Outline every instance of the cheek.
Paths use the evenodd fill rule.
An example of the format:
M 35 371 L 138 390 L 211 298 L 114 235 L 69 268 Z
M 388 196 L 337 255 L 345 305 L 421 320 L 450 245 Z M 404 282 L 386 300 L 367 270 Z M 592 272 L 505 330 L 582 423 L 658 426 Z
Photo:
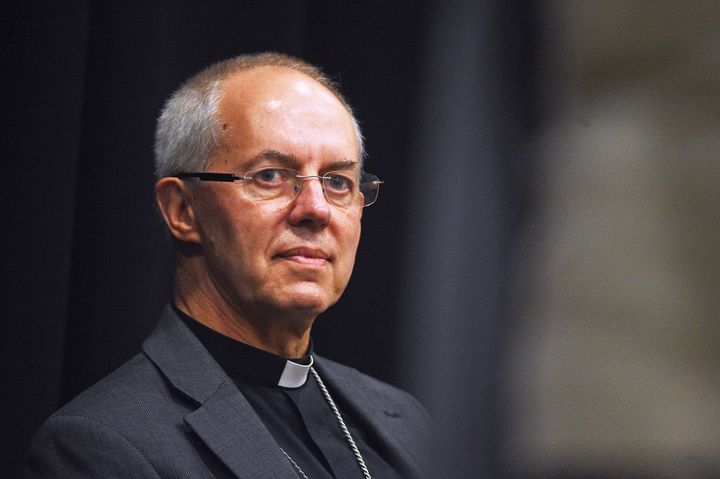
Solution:
M 217 214 L 206 228 L 203 228 L 204 241 L 209 248 L 216 252 L 227 254 L 231 254 L 231 251 L 236 248 L 239 240 L 238 230 L 242 229 L 241 225 L 237 224 L 232 218 L 222 214 Z
M 354 264 L 361 231 L 360 220 L 358 218 L 347 222 L 340 228 L 340 249 L 343 253 L 343 262 L 348 271 L 347 274 L 351 272 Z
M 245 251 L 247 245 L 244 240 L 247 236 L 247 232 L 251 226 L 248 222 L 253 216 L 241 216 L 238 212 L 238 204 L 213 197 L 214 202 L 208 202 L 202 212 L 203 220 L 199 223 L 203 240 L 203 246 L 209 254 L 211 251 L 213 256 L 220 256 L 229 261 L 233 261 Z
M 361 233 L 361 225 L 362 211 L 361 209 L 355 217 L 354 216 L 350 222 L 348 231 L 352 232 L 351 239 L 352 244 L 354 249 L 356 250 L 360 239 Z
M 225 254 L 233 256 L 235 260 L 244 264 L 248 267 L 263 259 L 270 239 L 272 228 L 269 224 L 257 221 L 253 217 L 249 216 L 244 218 L 237 218 L 233 221 L 228 222 L 225 226 L 223 233 L 224 238 Z

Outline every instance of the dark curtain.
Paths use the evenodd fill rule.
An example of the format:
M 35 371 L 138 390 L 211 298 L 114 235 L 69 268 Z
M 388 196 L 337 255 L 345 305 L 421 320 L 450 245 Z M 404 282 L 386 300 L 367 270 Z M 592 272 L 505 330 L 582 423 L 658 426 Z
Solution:
M 502 477 L 503 467 L 499 460 L 506 413 L 503 409 L 498 364 L 502 357 L 504 335 L 510 319 L 506 301 L 517 228 L 523 224 L 527 200 L 521 180 L 527 174 L 522 141 L 534 120 L 530 86 L 525 68 L 529 68 L 527 42 L 518 42 L 517 34 L 532 35 L 531 10 L 513 10 L 510 5 L 450 0 L 430 5 L 425 37 L 428 41 L 419 67 L 421 81 L 418 100 L 421 107 L 412 142 L 414 161 L 410 173 L 412 190 L 408 192 L 409 203 L 418 207 L 408 228 L 403 277 L 400 292 L 402 324 L 414 326 L 398 338 L 408 354 L 399 359 L 400 371 L 436 418 L 436 438 L 431 447 L 435 469 L 431 477 L 465 478 Z
M 482 470 L 472 477 L 492 476 L 499 431 L 490 417 L 501 417 L 501 408 L 495 403 L 492 376 L 497 341 L 502 337 L 504 261 L 520 213 L 524 210 L 523 170 L 511 146 L 522 140 L 532 102 L 529 94 L 532 12 L 518 2 L 450 2 L 217 1 L 85 2 L 4 2 L 0 22 L 3 109 L 2 188 L 2 331 L 2 477 L 17 477 L 32 434 L 49 414 L 133 355 L 169 297 L 172 284 L 172 255 L 168 238 L 153 205 L 152 149 L 154 122 L 164 100 L 183 80 L 209 63 L 241 53 L 274 50 L 296 55 L 321 66 L 338 80 L 355 109 L 367 139 L 368 169 L 386 180 L 378 204 L 366 210 L 356 270 L 342 301 L 319 318 L 313 334 L 318 352 L 419 394 L 441 416 L 443 404 L 431 390 L 455 385 L 426 382 L 413 369 L 413 358 L 439 353 L 447 359 L 437 365 L 446 369 L 470 351 L 459 337 L 472 334 L 482 368 L 471 390 L 484 412 L 468 419 L 482 427 L 471 439 L 478 442 Z M 427 322 L 433 299 L 456 287 L 458 279 L 488 286 L 479 302 L 464 306 L 483 309 L 479 324 L 446 337 L 449 342 L 426 349 L 417 332 L 449 327 L 452 323 Z M 443 282 L 448 269 L 434 268 L 427 255 L 443 249 L 458 253 L 447 266 L 466 264 L 458 278 Z M 450 240 L 467 234 L 476 244 L 459 244 Z M 460 125 L 463 130 L 456 143 L 447 131 Z M 448 207 L 459 217 L 442 221 Z M 455 180 L 474 182 L 455 190 Z M 455 340 L 463 354 L 453 356 Z M 464 249 L 476 249 L 463 259 Z

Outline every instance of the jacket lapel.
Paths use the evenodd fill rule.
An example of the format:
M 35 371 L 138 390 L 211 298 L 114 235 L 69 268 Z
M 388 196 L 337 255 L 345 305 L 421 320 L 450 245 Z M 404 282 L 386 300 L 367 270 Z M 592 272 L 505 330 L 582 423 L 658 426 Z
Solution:
M 198 408 L 186 415 L 184 420 L 228 468 L 239 478 L 275 479 L 280 478 L 296 479 L 296 473 L 269 432 L 240 391 L 197 339 L 168 305 L 163 312 L 157 328 L 143 344 L 144 352 L 162 372 L 177 390 L 197 403 Z
M 229 380 L 221 385 L 215 393 L 199 408 L 185 417 L 185 421 L 203 440 L 207 445 L 238 477 L 268 479 L 297 477 L 288 460 L 282 453 L 280 448 L 246 400 L 237 389 L 233 382 Z

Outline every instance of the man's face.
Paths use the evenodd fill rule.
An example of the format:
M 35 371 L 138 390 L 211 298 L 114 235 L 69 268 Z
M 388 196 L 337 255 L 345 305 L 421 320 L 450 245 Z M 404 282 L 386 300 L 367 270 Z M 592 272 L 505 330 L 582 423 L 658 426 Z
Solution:
M 241 183 L 201 183 L 195 191 L 195 213 L 208 272 L 214 287 L 231 307 L 248 318 L 289 317 L 315 317 L 337 301 L 349 281 L 360 236 L 361 206 L 342 208 L 326 201 L 319 179 L 302 181 L 302 190 L 293 201 L 251 200 L 243 196 Z M 303 74 L 289 69 L 269 67 L 239 73 L 224 81 L 220 107 L 220 118 L 226 146 L 214 156 L 207 171 L 241 174 L 253 169 L 276 166 L 295 168 L 303 175 L 318 175 L 335 169 L 342 163 L 349 173 L 358 173 L 358 146 L 349 114 L 339 101 L 321 85 Z

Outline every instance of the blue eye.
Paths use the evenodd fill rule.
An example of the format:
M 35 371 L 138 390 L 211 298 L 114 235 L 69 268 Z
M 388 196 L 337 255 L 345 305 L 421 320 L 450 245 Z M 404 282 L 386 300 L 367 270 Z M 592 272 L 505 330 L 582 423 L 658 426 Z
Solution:
M 335 193 L 345 193 L 350 192 L 353 188 L 353 181 L 348 177 L 343 175 L 332 173 L 328 173 L 324 175 L 330 179 L 325 180 L 326 188 Z
M 284 169 L 272 168 L 266 168 L 252 173 L 252 180 L 259 186 L 266 187 L 274 187 L 279 186 L 283 183 L 286 182 L 289 176 L 288 172 Z

